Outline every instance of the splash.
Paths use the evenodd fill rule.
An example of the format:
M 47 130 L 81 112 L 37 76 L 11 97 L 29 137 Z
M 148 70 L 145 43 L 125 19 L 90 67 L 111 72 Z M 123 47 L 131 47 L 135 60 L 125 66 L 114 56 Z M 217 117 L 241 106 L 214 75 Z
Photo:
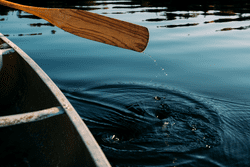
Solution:
M 155 66 L 160 68 L 160 69 L 164 74 L 165 76 L 169 75 L 166 73 L 166 69 L 165 71 L 164 67 L 158 65 L 158 63 L 156 59 L 155 59 L 150 55 L 144 52 L 141 52 L 148 57 L 154 62 Z M 158 75 L 155 76 L 158 77 Z
M 135 160 L 140 158 L 140 164 L 153 161 L 154 158 L 164 157 L 175 154 L 186 154 L 195 151 L 213 149 L 221 144 L 221 134 L 220 127 L 221 121 L 217 111 L 209 102 L 207 99 L 172 89 L 134 84 L 115 84 L 96 87 L 80 92 L 64 92 L 71 102 L 76 108 L 81 109 L 80 114 L 83 119 L 90 129 L 96 139 L 108 158 L 113 162 L 126 163 L 133 160 L 132 164 L 136 164 Z

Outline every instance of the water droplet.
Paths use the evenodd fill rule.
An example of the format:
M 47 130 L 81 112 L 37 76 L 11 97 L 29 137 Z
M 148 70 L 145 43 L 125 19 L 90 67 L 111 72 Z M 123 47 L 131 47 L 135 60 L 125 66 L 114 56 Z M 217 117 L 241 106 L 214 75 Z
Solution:
M 111 139 L 114 139 L 115 135 L 113 135 Z
M 157 96 L 155 96 L 154 99 L 156 100 L 160 100 L 161 98 Z

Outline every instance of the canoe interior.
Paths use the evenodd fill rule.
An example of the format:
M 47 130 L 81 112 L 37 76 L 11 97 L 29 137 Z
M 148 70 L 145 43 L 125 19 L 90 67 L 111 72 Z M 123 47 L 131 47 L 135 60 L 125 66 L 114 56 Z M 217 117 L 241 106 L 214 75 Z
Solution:
M 36 73 L 23 59 L 17 52 L 12 53 L 4 55 L 3 58 L 3 66 L 0 72 L 0 79 L 1 83 L 0 88 L 0 105 L 3 111 L 0 114 L 3 115 L 7 114 L 8 115 L 13 114 L 30 112 L 57 106 L 60 106 L 59 102 L 40 78 Z M 0 39 L 0 45 L 5 42 Z
M 79 135 L 75 127 L 65 113 L 60 115 L 39 121 L 0 128 L 0 158 L 1 166 L 5 167 L 10 166 L 21 166 L 34 167 L 47 166 L 96 166 L 90 156 L 89 152 Z M 61 106 L 57 99 L 27 62 L 16 52 L 12 53 L 3 55 L 3 66 L 0 72 L 0 117 L 10 115 L 31 112 L 58 106 Z M 0 37 L 0 45 L 5 43 Z
M 4 167 L 14 166 L 31 167 L 42 167 L 49 166 L 54 167 L 59 166 L 59 167 L 63 166 L 67 167 L 76 166 L 96 166 L 89 156 L 89 153 L 68 118 L 65 114 L 58 116 L 46 119 L 46 120 L 6 127 L 0 129 L 1 138 L 0 139 L 0 156 L 1 166 Z

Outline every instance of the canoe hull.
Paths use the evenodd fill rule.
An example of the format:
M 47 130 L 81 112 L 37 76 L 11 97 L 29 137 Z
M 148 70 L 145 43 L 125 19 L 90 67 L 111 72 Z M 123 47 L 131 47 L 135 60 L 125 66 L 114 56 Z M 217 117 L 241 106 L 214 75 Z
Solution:
M 111 166 L 96 141 L 83 121 L 63 94 L 53 82 L 33 60 L 18 47 L 0 33 L 0 50 L 3 44 L 8 44 L 11 50 L 2 56 L 3 64 L 0 74 L 0 156 L 1 166 L 52 166 Z M 35 118 L 35 113 L 39 116 Z M 52 114 L 48 112 L 53 110 Z
M 66 114 L 63 114 L 58 116 L 49 118 L 45 120 L 22 124 L 6 127 L 0 129 L 1 138 L 0 153 L 1 166 L 31 166 L 42 167 L 49 166 L 53 167 L 58 166 L 63 166 L 67 167 L 76 166 L 96 166 L 89 154 L 88 150 L 85 145 L 82 141 L 74 127 L 69 119 Z

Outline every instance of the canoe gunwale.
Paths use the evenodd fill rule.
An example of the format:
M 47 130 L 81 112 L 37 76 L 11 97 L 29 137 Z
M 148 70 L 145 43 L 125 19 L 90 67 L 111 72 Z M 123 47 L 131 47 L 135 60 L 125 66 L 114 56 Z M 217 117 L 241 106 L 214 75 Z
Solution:
M 64 114 L 65 112 L 61 106 L 57 106 L 59 107 L 54 107 L 47 109 L 45 109 L 40 111 L 28 112 L 30 113 L 17 114 L 8 116 L 4 116 L 0 117 L 0 128 L 19 124 L 33 122 L 49 118 L 53 116 L 58 116 L 56 115 Z
M 74 126 L 78 133 L 81 139 L 88 150 L 89 153 L 91 158 L 95 164 L 95 166 L 111 166 L 100 147 L 96 141 L 86 125 L 64 95 L 51 79 L 48 76 L 27 54 L 11 41 L 2 34 L 0 32 L 0 38 L 17 52 L 24 61 L 33 69 L 54 95 L 58 101 L 61 106 L 58 108 L 60 108 L 58 114 L 66 113 L 71 122 Z M 27 113 L 30 114 L 32 113 Z

